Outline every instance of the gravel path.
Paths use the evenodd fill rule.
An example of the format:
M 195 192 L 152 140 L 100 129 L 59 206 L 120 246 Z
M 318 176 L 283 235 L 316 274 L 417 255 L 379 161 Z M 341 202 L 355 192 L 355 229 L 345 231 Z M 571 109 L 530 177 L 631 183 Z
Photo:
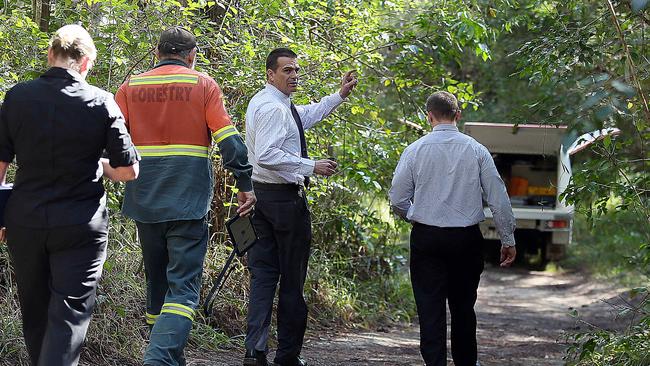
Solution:
M 566 332 L 586 329 L 587 325 L 569 314 L 574 310 L 578 311 L 581 319 L 591 324 L 605 328 L 622 327 L 627 319 L 614 320 L 615 310 L 610 304 L 622 304 L 622 289 L 586 278 L 582 273 L 564 274 L 554 274 L 514 269 L 488 268 L 483 274 L 477 303 L 479 358 L 484 366 L 515 366 L 522 365 L 547 366 L 564 365 L 562 358 L 566 344 Z M 353 366 L 368 365 L 381 365 L 402 366 L 423 365 L 419 353 L 417 324 L 402 324 L 378 330 L 309 334 L 305 343 L 303 355 L 312 366 L 347 365 Z M 225 350 L 216 354 L 194 355 L 187 366 L 211 365 L 218 366 L 241 365 L 241 350 Z

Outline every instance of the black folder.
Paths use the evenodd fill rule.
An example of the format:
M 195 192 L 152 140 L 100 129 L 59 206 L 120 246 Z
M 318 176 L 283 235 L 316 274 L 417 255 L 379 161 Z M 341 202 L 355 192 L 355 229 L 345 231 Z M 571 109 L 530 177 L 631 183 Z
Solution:
M 204 312 L 207 317 L 211 316 L 213 304 L 218 293 L 220 291 L 229 275 L 235 267 L 230 267 L 236 255 L 242 257 L 254 245 L 258 239 L 257 234 L 252 224 L 250 216 L 246 217 L 241 217 L 237 215 L 226 222 L 227 230 L 233 244 L 233 249 L 220 273 L 219 273 L 204 302 Z
M 12 186 L 8 185 L 4 185 L 6 186 L 0 186 L 0 227 L 4 227 L 5 226 L 4 213 L 7 202 L 11 194 L 12 190 Z
M 238 215 L 230 219 L 226 224 L 227 231 L 234 245 L 234 248 L 238 256 L 243 256 L 250 247 L 254 244 L 257 239 L 257 235 L 251 221 L 250 217 L 241 217 Z

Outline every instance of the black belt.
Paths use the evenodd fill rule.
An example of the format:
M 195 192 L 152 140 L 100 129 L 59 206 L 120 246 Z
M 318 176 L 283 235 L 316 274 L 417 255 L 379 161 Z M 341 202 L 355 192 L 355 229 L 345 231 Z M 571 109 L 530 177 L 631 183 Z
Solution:
M 304 187 L 303 185 L 288 183 L 284 184 L 280 183 L 265 183 L 253 181 L 253 186 L 255 190 L 276 191 L 303 191 Z
M 474 229 L 479 227 L 479 224 L 475 224 L 467 226 L 461 227 L 463 226 L 449 227 L 442 227 L 430 225 L 425 224 L 414 221 L 411 222 L 414 227 L 420 227 L 439 230 L 450 231 L 460 231 L 470 229 Z

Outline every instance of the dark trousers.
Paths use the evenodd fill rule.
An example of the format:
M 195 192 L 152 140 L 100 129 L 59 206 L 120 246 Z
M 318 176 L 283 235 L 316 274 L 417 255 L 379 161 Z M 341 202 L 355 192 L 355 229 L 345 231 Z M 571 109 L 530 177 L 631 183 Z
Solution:
M 480 277 L 483 270 L 483 260 L 481 248 L 482 238 L 478 225 L 455 228 L 442 228 L 415 223 L 411 232 L 411 257 L 410 261 L 411 279 L 416 302 L 420 326 L 420 345 L 421 353 L 427 366 L 446 366 L 446 337 L 447 333 L 446 316 L 446 301 L 448 301 L 451 318 L 451 337 L 452 355 L 455 366 L 475 366 L 477 360 L 476 319 L 474 309 Z
M 181 366 L 185 365 L 184 349 L 187 343 L 194 319 L 195 309 L 198 305 L 203 264 L 207 248 L 208 236 L 206 219 L 184 220 L 155 223 L 146 223 L 136 222 L 143 255 L 147 285 L 147 302 L 146 319 L 151 328 L 150 340 L 144 358 L 145 365 L 164 365 Z
M 46 229 L 27 228 L 13 225 L 7 228 L 7 242 L 15 273 L 22 316 L 24 336 L 32 366 L 77 366 L 81 349 L 95 304 L 96 290 L 106 256 L 108 220 L 105 215 L 85 224 Z
M 252 221 L 260 239 L 248 252 L 248 265 L 251 276 L 251 285 L 247 321 L 246 348 L 266 352 L 274 297 L 279 282 L 278 312 L 277 317 L 278 347 L 275 359 L 276 363 L 292 365 L 300 354 L 307 322 L 307 307 L 303 295 L 303 291 L 307 270 L 311 239 L 311 224 L 310 215 L 303 192 L 295 185 L 267 185 L 255 184 L 254 187 L 258 201 Z

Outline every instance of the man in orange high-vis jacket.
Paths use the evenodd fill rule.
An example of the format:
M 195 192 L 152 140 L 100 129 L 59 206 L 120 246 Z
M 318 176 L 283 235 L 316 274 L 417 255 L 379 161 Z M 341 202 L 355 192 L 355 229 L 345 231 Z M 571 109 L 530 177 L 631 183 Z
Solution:
M 156 54 L 160 62 L 150 71 L 130 77 L 117 91 L 116 100 L 122 110 L 135 145 L 142 155 L 140 179 L 127 184 L 122 211 L 124 215 L 135 220 L 143 253 L 147 283 L 147 304 L 146 321 L 152 327 L 149 345 L 144 356 L 144 365 L 184 365 L 184 349 L 192 324 L 199 297 L 204 256 L 207 250 L 208 234 L 206 219 L 212 196 L 213 183 L 209 148 L 212 141 L 218 145 L 224 166 L 235 175 L 239 204 L 238 213 L 245 216 L 251 212 L 256 200 L 252 189 L 251 176 L 252 168 L 247 159 L 247 150 L 225 109 L 220 88 L 212 78 L 194 70 L 197 49 L 194 35 L 182 27 L 172 27 L 161 34 Z

